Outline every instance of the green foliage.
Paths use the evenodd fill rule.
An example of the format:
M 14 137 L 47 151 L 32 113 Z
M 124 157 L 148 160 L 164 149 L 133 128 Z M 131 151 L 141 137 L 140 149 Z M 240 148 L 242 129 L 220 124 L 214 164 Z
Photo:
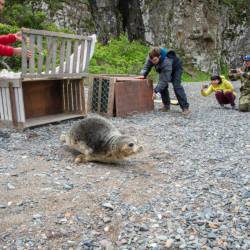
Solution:
M 145 61 L 145 57 L 147 54 L 149 48 L 135 41 L 129 42 L 127 36 L 122 36 L 117 39 L 111 39 L 108 45 L 104 46 L 99 43 L 98 42 L 95 49 L 95 53 L 91 61 L 90 66 L 90 73 L 98 73 L 121 74 L 139 74 L 141 68 Z

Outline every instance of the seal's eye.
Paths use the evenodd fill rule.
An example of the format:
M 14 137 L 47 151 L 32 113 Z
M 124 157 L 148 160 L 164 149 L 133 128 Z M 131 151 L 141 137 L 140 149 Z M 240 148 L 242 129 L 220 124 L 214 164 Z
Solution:
M 133 147 L 134 145 L 134 143 L 129 143 L 128 145 L 129 147 Z

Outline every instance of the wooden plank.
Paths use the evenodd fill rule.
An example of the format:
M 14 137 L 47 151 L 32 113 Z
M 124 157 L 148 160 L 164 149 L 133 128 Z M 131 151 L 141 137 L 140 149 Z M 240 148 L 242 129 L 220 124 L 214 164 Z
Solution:
M 74 108 L 74 112 L 78 111 L 77 100 L 77 92 L 76 88 L 77 84 L 78 81 L 76 80 L 72 80 L 73 84 L 72 83 L 73 93 L 73 100 Z
M 37 42 L 38 58 L 38 67 L 37 71 L 40 75 L 42 73 L 43 69 L 43 47 L 42 40 L 43 40 L 42 36 L 38 35 L 40 36 L 37 36 Z
M 64 73 L 64 69 L 65 55 L 65 39 L 62 39 L 61 41 L 60 56 L 60 65 L 59 72 L 60 74 Z
M 68 34 L 60 32 L 54 32 L 42 30 L 38 30 L 32 29 L 22 28 L 22 33 L 27 34 L 39 35 L 51 37 L 60 37 L 70 39 L 87 40 L 93 41 L 92 40 L 92 38 L 90 37 L 80 35 Z
M 35 69 L 35 37 L 34 35 L 30 35 L 30 44 L 29 49 L 31 52 L 31 56 L 29 60 L 29 73 L 33 74 Z
M 91 112 L 92 110 L 92 106 L 93 92 L 94 80 L 94 76 L 90 76 L 89 79 L 88 89 L 88 93 L 87 108 L 87 112 Z
M 115 78 L 111 77 L 113 78 L 110 78 L 109 88 L 109 92 L 108 107 L 108 113 L 106 113 L 110 116 L 113 116 L 114 105 L 115 95 L 114 97 L 115 93 Z
M 80 111 L 79 96 L 79 85 L 81 80 L 75 80 L 74 89 L 75 87 L 75 111 L 79 112 Z
M 22 73 L 25 74 L 27 73 L 27 49 L 26 45 L 27 39 L 27 35 L 23 33 L 22 34 Z
M 3 127 L 13 128 L 14 126 L 13 127 L 13 122 L 11 121 L 5 121 L 7 120 L 3 121 L 1 119 L 0 124 L 0 128 Z M 24 123 L 17 123 L 17 126 L 16 124 L 15 129 L 21 129 L 21 131 L 24 127 Z
M 73 58 L 72 73 L 79 73 L 77 72 L 77 68 L 78 52 L 78 48 L 79 44 L 78 40 L 75 40 L 74 45 L 74 50 L 73 54 L 74 52 Z
M 10 79 L 0 79 L 0 88 L 3 87 L 8 88 L 8 83 Z M 20 87 L 21 85 L 21 79 L 11 79 L 13 86 L 14 87 Z
M 73 80 L 69 80 L 70 84 L 71 99 L 71 112 L 73 112 L 75 107 L 74 106 L 74 93 L 73 90 L 74 92 L 73 86 L 73 82 L 74 84 Z
M 62 90 L 63 104 L 63 110 L 65 113 L 66 107 L 66 102 L 65 97 L 66 99 L 65 92 L 65 82 L 66 81 L 62 80 Z
M 71 96 L 70 87 L 69 80 L 67 80 L 66 83 L 67 89 L 67 93 L 66 91 L 67 95 L 67 105 L 68 103 L 67 108 L 67 112 L 70 112 L 71 102 Z
M 27 119 L 27 120 L 25 124 L 25 128 L 38 126 L 41 125 L 58 122 L 65 121 L 63 120 L 77 119 L 85 116 L 82 114 L 54 114 L 56 115 L 51 115 L 40 117 Z
M 69 73 L 65 73 L 61 74 L 25 74 L 27 75 L 23 76 L 22 81 L 33 81 L 34 79 L 39 80 L 39 79 L 44 80 L 49 80 L 72 79 L 77 79 L 85 77 L 89 76 L 88 75 L 88 73 L 81 73 L 79 74 L 75 73 L 76 74 Z
M 79 65 L 79 71 L 78 71 L 79 73 L 84 72 L 83 64 L 84 60 L 85 46 L 85 41 L 82 41 L 81 44 L 80 54 Z
M 4 107 L 3 109 L 4 105 L 3 99 L 3 95 L 2 91 L 3 93 L 3 88 L 0 88 L 0 118 L 1 120 L 5 120 Z
M 7 99 L 6 94 L 6 88 L 2 88 L 2 92 L 3 106 L 4 118 L 5 120 L 9 120 L 8 115 Z
M 51 43 L 53 43 L 52 48 L 52 69 L 51 73 L 54 74 L 56 73 L 56 67 L 57 51 L 57 43 L 58 45 L 57 40 L 57 38 L 53 38 L 53 42 Z
M 90 42 L 88 39 L 87 44 L 87 52 L 86 59 L 85 63 L 84 72 L 88 72 L 87 71 L 89 65 L 90 59 L 91 49 L 92 39 Z
M 8 120 L 12 121 L 12 112 L 11 108 L 10 95 L 9 90 L 8 88 L 4 88 L 5 90 L 6 101 L 8 113 Z
M 25 123 L 26 118 L 25 115 L 24 103 L 23 92 L 22 86 L 17 89 L 18 91 L 18 99 L 19 103 L 20 117 L 20 122 Z
M 21 121 L 20 110 L 19 97 L 18 88 L 14 87 L 14 92 L 16 103 L 17 118 L 17 121 L 20 122 Z
M 70 63 L 71 49 L 72 43 L 71 45 L 71 40 L 67 40 L 66 56 L 66 66 L 65 73 L 70 73 Z
M 13 125 L 16 126 L 17 124 L 18 119 L 16 105 L 16 101 L 14 89 L 12 84 L 10 81 L 9 86 L 9 92 L 10 100 L 11 110 Z
M 52 56 L 52 52 L 53 46 L 52 39 L 51 37 L 47 37 L 47 51 L 46 62 L 46 66 L 45 70 L 46 74 L 50 74 L 50 67 Z
M 84 84 L 84 80 L 82 80 L 84 79 L 80 80 L 79 85 L 79 95 L 80 101 L 79 99 L 80 108 L 80 112 L 83 114 L 87 113 L 86 112 L 85 103 L 85 99 Z

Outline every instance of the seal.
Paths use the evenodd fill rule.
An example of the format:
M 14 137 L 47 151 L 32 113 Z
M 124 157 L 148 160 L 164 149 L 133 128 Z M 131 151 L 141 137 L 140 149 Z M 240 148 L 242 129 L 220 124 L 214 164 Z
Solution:
M 90 115 L 82 120 L 74 124 L 71 128 L 66 134 L 62 134 L 60 138 L 61 142 L 64 142 L 67 146 L 80 152 L 81 153 L 75 159 L 75 163 L 82 163 L 92 161 L 103 162 L 107 162 L 111 163 L 120 161 L 130 156 L 142 151 L 142 146 L 140 146 L 135 138 L 131 136 L 121 134 L 119 130 L 107 119 L 97 115 Z

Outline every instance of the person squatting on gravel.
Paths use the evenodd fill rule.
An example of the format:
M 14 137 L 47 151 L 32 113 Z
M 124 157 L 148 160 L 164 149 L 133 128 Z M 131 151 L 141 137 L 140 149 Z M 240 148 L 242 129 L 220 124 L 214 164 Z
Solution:
M 143 69 L 141 73 L 140 79 L 145 79 L 151 70 L 154 65 L 155 69 L 159 74 L 159 82 L 155 88 L 152 97 L 154 99 L 156 98 L 156 94 L 160 92 L 162 100 L 164 107 L 160 110 L 165 111 L 170 111 L 170 99 L 168 87 L 168 82 L 172 82 L 175 94 L 178 101 L 182 110 L 184 115 L 188 115 L 190 113 L 189 106 L 185 92 L 183 87 L 181 84 L 181 78 L 183 71 L 182 65 L 182 61 L 179 59 L 174 51 L 170 51 L 168 52 L 166 48 L 162 48 L 156 47 L 150 51 Z
M 7 45 L 14 43 L 18 41 L 22 41 L 22 37 L 21 32 L 18 32 L 15 34 L 1 35 L 0 38 L 0 56 L 21 56 L 22 54 L 22 48 L 14 48 Z M 5 0 L 0 0 L 0 13 L 3 11 Z M 30 57 L 31 57 L 31 52 L 29 51 L 27 51 L 27 56 Z
M 243 70 L 239 69 L 237 69 L 237 73 L 240 75 L 241 79 L 241 84 L 240 93 L 241 93 L 239 101 L 239 110 L 243 112 L 250 112 L 250 55 L 248 55 L 243 57 Z
M 226 104 L 230 104 L 233 109 L 235 109 L 235 103 L 236 93 L 235 93 L 233 85 L 227 80 L 226 80 L 224 76 L 221 76 L 215 75 L 211 77 L 211 83 L 209 87 L 208 87 L 205 85 L 202 86 L 201 93 L 203 96 L 207 96 L 214 92 L 215 92 L 215 96 L 218 102 L 222 107 Z

